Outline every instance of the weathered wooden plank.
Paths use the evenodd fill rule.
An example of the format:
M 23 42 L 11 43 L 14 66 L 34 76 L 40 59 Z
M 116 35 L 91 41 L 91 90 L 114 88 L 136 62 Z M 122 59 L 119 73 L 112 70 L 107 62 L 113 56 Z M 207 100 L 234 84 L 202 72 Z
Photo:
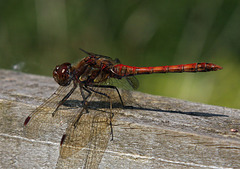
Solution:
M 130 106 L 126 107 L 117 114 L 115 114 L 113 126 L 114 132 L 114 141 L 109 141 L 107 149 L 100 164 L 99 168 L 204 168 L 240 168 L 240 136 L 239 132 L 232 132 L 231 129 L 235 129 L 240 130 L 240 110 L 189 102 L 171 98 L 149 95 L 137 92 L 132 93 L 134 100 Z M 1 158 L 0 163 L 0 168 L 38 168 L 42 167 L 49 168 L 55 168 L 59 154 L 59 144 L 62 134 L 60 130 L 54 133 L 45 133 L 51 138 L 47 141 L 43 141 L 36 139 L 30 139 L 25 137 L 23 127 L 23 123 L 28 114 L 54 92 L 58 85 L 54 82 L 52 78 L 32 75 L 4 70 L 0 70 L 0 154 Z M 73 164 L 71 167 L 79 168 Z

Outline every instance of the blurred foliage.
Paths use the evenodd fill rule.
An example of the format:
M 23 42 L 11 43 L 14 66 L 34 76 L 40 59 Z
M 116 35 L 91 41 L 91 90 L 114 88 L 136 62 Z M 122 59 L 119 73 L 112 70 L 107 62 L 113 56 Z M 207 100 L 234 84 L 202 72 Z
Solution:
M 138 76 L 140 83 L 139 90 L 147 93 L 184 99 L 199 102 L 236 108 L 240 108 L 240 78 L 239 74 L 240 50 L 240 0 L 216 0 L 212 1 L 190 0 L 174 1 L 152 0 L 113 1 L 107 0 L 98 1 L 76 0 L 67 1 L 61 0 L 26 0 L 20 1 L 14 0 L 2 1 L 0 3 L 0 68 L 11 69 L 24 72 L 51 76 L 52 70 L 57 63 L 68 62 L 75 63 L 85 56 L 78 48 L 80 47 L 88 51 L 113 57 L 118 58 L 125 64 L 139 66 L 153 66 L 179 64 L 199 62 L 211 62 L 223 66 L 223 70 L 216 72 L 190 74 L 159 74 Z

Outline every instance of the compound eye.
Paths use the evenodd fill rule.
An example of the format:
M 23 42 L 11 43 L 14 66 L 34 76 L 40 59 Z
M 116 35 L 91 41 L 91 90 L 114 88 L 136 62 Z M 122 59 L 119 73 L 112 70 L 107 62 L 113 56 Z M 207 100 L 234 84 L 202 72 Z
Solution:
M 62 86 L 66 86 L 69 85 L 72 79 L 71 78 L 71 64 L 69 63 L 64 63 L 64 64 L 56 66 L 54 70 L 53 71 L 53 77 L 56 82 L 60 85 Z

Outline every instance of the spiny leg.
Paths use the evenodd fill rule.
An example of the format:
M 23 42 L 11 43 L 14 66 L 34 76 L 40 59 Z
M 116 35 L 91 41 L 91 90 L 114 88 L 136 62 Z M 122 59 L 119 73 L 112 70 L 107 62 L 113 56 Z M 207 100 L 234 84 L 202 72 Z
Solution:
M 59 102 L 57 107 L 52 114 L 53 117 L 55 114 L 58 110 L 60 106 L 64 104 L 65 101 L 69 98 L 76 88 L 77 86 L 75 82 L 74 85 L 72 89 L 70 90 L 66 96 L 64 96 L 64 98 Z
M 91 97 L 92 92 L 87 88 L 83 86 L 83 89 L 88 92 L 88 94 L 86 98 L 85 97 L 86 101 L 90 95 Z
M 86 111 L 87 114 L 88 112 L 87 103 L 88 105 L 87 99 L 90 98 L 88 97 L 92 95 L 92 92 L 85 87 L 81 85 L 80 86 L 80 90 L 83 100 L 83 107 Z M 83 91 L 83 88 L 87 93 L 88 91 L 88 95 L 86 97 Z
M 76 128 L 79 121 L 79 120 L 83 114 L 84 108 L 83 108 L 76 118 L 75 117 L 75 121 L 71 124 L 73 124 L 74 128 Z
M 110 96 L 109 96 L 105 93 L 104 93 L 97 91 L 93 90 L 95 89 L 89 88 L 90 91 L 91 89 L 91 91 L 96 93 L 100 95 L 102 95 L 108 98 L 110 102 L 110 123 L 111 131 L 112 139 L 110 140 L 113 140 L 113 132 L 112 121 L 114 114 L 112 112 L 112 101 Z
M 93 85 L 91 86 L 95 87 L 108 88 L 115 89 L 117 92 L 121 102 L 121 103 L 124 108 L 124 104 L 122 98 L 118 89 L 116 86 L 106 85 Z
M 86 113 L 90 113 L 88 111 L 87 102 L 87 98 L 88 100 L 89 96 L 91 96 L 92 92 L 88 90 L 88 89 L 84 87 L 80 84 L 79 84 L 81 95 L 83 99 L 83 108 L 77 117 L 74 123 L 73 124 L 76 129 L 77 124 L 79 120 L 83 114 L 84 109 L 86 112 Z M 86 97 L 83 91 L 83 89 L 88 92 L 88 94 Z

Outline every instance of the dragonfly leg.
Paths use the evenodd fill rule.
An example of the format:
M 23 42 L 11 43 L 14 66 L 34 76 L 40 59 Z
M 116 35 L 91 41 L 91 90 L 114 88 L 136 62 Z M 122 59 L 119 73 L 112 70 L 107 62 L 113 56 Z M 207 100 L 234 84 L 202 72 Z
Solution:
M 80 85 L 80 90 L 83 100 L 83 107 L 86 111 L 86 113 L 90 113 L 88 111 L 87 103 L 88 105 L 87 99 L 90 98 L 88 97 L 92 95 L 92 92 L 85 87 L 83 86 L 81 87 Z M 88 95 L 86 97 L 83 91 L 83 88 L 87 93 L 88 91 Z
M 111 134 L 112 136 L 111 141 L 113 141 L 113 133 L 112 120 L 114 115 L 115 114 L 111 112 L 110 115 L 110 120 Z M 111 103 L 111 105 L 112 105 L 112 104 Z
M 85 87 L 83 87 L 84 90 L 88 92 L 88 94 L 85 99 L 87 100 L 90 95 L 91 97 L 92 92 Z
M 112 101 L 110 96 L 109 96 L 105 93 L 104 93 L 97 91 L 93 90 L 95 89 L 89 88 L 89 90 L 96 93 L 100 95 L 102 95 L 108 98 L 110 102 L 110 123 L 111 131 L 112 139 L 110 140 L 113 140 L 113 132 L 112 121 L 114 114 L 113 112 L 112 114 Z
M 59 102 L 57 107 L 52 114 L 53 117 L 61 105 L 63 105 L 63 104 L 71 95 L 74 91 L 76 89 L 77 85 L 76 86 L 75 82 L 73 87 L 65 97 Z
M 81 110 L 81 111 L 75 119 L 74 123 L 72 123 L 74 127 L 75 128 L 76 128 L 79 121 L 79 120 L 83 114 L 84 109 Z
M 74 123 L 73 124 L 76 129 L 77 124 L 79 120 L 83 114 L 83 112 L 85 109 L 86 113 L 89 113 L 87 105 L 87 102 L 88 104 L 87 100 L 89 97 L 90 95 L 91 97 L 92 92 L 87 89 L 80 84 L 80 86 L 79 84 L 81 94 L 83 99 L 83 108 L 77 117 Z M 83 89 L 88 92 L 88 94 L 86 97 L 83 91 Z
M 116 86 L 106 85 L 93 85 L 93 87 L 109 88 L 114 89 L 117 91 L 117 92 L 120 100 L 123 107 L 125 107 L 121 96 L 119 91 L 117 87 Z

